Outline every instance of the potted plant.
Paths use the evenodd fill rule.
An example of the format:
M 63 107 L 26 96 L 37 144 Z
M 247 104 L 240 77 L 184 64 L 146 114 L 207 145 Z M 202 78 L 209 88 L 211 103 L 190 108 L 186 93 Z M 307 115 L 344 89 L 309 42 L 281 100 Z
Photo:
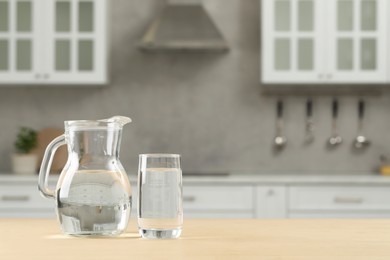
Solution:
M 37 132 L 29 127 L 21 127 L 17 135 L 16 141 L 15 141 L 14 145 L 16 153 L 12 157 L 13 172 L 17 174 L 32 174 L 36 173 L 37 165 L 37 154 L 33 153 L 33 149 L 37 147 Z

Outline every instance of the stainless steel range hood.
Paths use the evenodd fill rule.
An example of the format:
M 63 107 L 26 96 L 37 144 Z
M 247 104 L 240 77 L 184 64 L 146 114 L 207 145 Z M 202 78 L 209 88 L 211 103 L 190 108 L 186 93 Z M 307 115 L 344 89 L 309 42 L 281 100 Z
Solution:
M 145 34 L 139 46 L 142 50 L 149 51 L 226 51 L 229 49 L 227 44 L 222 35 L 204 8 L 200 0 L 169 0 L 165 5 L 161 13 L 152 23 Z

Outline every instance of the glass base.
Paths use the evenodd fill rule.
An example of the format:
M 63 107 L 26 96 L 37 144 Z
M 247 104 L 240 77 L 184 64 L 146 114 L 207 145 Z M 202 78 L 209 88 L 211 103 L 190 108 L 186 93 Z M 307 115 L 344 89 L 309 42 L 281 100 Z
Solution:
M 139 231 L 139 232 L 142 237 L 142 238 L 155 239 L 172 239 L 179 238 L 181 234 L 182 230 L 181 228 L 177 229 L 166 229 L 162 230 L 156 229 L 144 229 L 140 228 Z
M 124 232 L 122 231 L 100 232 L 96 232 L 90 231 L 92 232 L 86 231 L 84 232 L 80 232 L 74 233 L 68 232 L 64 232 L 66 235 L 78 237 L 102 237 L 109 236 L 107 237 L 113 236 L 117 236 Z

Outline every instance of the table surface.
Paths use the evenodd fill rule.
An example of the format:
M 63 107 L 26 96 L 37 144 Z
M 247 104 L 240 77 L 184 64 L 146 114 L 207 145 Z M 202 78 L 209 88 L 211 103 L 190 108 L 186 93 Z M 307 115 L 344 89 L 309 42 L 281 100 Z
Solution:
M 62 235 L 58 224 L 55 220 L 33 219 L 0 219 L 0 259 L 4 260 L 21 259 L 73 259 L 106 259 L 110 260 L 133 259 L 242 259 L 281 260 L 285 259 L 304 260 L 332 259 L 375 260 L 390 260 L 390 220 L 307 220 L 299 219 L 270 220 L 248 219 L 227 220 L 221 219 L 207 219 L 185 220 L 182 236 L 178 239 L 164 240 L 150 240 L 140 238 L 137 232 L 135 220 L 130 221 L 127 232 L 118 237 L 108 238 L 79 238 Z

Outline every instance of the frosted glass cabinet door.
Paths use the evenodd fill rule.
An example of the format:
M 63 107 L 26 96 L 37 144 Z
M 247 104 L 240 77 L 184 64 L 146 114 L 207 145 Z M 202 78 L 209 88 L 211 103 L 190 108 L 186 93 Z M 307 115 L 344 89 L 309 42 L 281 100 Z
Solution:
M 48 2 L 48 8 L 49 12 L 47 27 L 47 57 L 45 67 L 46 72 L 45 77 L 48 82 L 63 84 L 102 84 L 106 83 L 107 77 L 106 66 L 107 62 L 106 57 L 106 0 L 54 0 Z
M 386 79 L 387 53 L 388 46 L 386 46 L 388 30 L 389 30 L 387 18 L 388 14 L 387 10 L 388 0 L 328 0 L 329 6 L 328 10 L 335 15 L 335 19 L 330 19 L 328 25 L 329 36 L 327 39 L 327 44 L 329 48 L 327 52 L 328 59 L 326 76 L 330 82 L 341 83 L 385 83 Z
M 29 83 L 32 81 L 39 81 L 40 74 L 38 73 L 40 64 L 39 53 L 39 47 L 41 40 L 39 26 L 40 8 L 41 4 L 39 1 L 27 0 L 0 0 L 0 83 L 17 84 Z
M 261 2 L 262 16 L 262 49 L 261 54 L 262 66 L 261 81 L 264 83 L 301 83 L 320 82 L 324 80 L 323 67 L 324 67 L 323 54 L 323 41 L 324 3 L 327 1 L 311 0 L 266 0 Z

